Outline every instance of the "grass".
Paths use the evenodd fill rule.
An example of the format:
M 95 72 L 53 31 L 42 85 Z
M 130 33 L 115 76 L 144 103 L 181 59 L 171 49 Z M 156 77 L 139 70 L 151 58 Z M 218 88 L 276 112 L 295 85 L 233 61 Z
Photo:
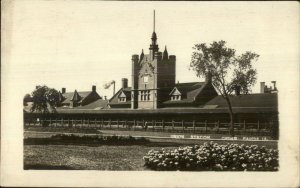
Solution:
M 142 158 L 150 149 L 160 149 L 160 147 L 134 146 L 101 146 L 97 147 L 81 146 L 67 145 L 69 146 L 61 145 L 24 145 L 24 169 L 55 169 L 94 170 L 148 170 L 143 166 L 144 162 Z M 171 149 L 175 147 L 167 147 Z
M 147 170 L 144 166 L 143 156 L 151 149 L 158 150 L 162 148 L 169 149 L 174 149 L 180 146 L 194 145 L 197 144 L 199 145 L 209 141 L 203 140 L 169 139 L 156 138 L 149 138 L 150 142 L 137 145 L 95 145 L 91 144 L 81 145 L 75 143 L 68 145 L 63 145 L 63 143 L 56 145 L 39 144 L 35 143 L 30 145 L 24 144 L 24 169 L 53 170 L 120 170 Z M 106 135 L 110 135 L 114 134 L 119 135 L 144 136 L 151 133 L 153 136 L 153 132 L 133 131 L 119 131 L 103 130 L 96 132 L 88 131 L 83 133 L 76 130 L 75 134 L 81 135 L 94 134 L 96 133 Z M 57 130 L 51 131 L 43 129 L 43 132 L 34 132 L 35 131 L 41 131 L 37 129 L 31 130 L 32 132 L 24 132 L 24 138 L 49 138 L 53 135 L 57 134 L 60 132 L 70 133 L 70 130 Z M 221 141 L 213 141 L 219 144 L 236 143 L 250 145 L 267 146 L 265 147 L 277 149 L 277 142 L 251 141 Z M 155 132 L 155 136 L 166 136 L 171 133 L 163 133 Z
M 144 165 L 143 157 L 150 149 L 159 150 L 163 147 L 168 150 L 178 148 L 178 146 L 184 146 L 197 144 L 201 144 L 206 141 L 197 141 L 192 142 L 192 140 L 173 140 L 173 141 L 162 139 L 156 139 L 149 143 L 142 145 L 126 145 L 122 146 L 108 145 L 97 146 L 79 145 L 24 145 L 24 169 L 49 170 L 100 170 L 126 170 L 130 171 L 135 170 L 135 171 L 148 170 Z M 277 144 L 271 144 L 266 147 L 277 148 Z M 259 142 L 259 145 L 266 145 L 265 143 Z M 221 144 L 226 142 L 216 142 Z

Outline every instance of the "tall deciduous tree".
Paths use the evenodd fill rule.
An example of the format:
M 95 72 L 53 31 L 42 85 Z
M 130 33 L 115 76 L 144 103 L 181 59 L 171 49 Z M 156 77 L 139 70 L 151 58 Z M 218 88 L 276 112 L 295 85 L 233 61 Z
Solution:
M 232 107 L 230 99 L 230 95 L 235 91 L 242 94 L 247 94 L 251 92 L 251 87 L 255 84 L 257 72 L 252 66 L 253 62 L 257 61 L 259 55 L 252 52 L 247 52 L 239 56 L 236 55 L 235 50 L 227 47 L 225 41 L 221 41 L 217 42 L 214 42 L 208 46 L 205 43 L 197 44 L 193 47 L 192 59 L 190 65 L 191 69 L 195 71 L 197 76 L 200 77 L 209 75 L 212 79 L 212 83 L 219 93 L 226 101 L 228 106 L 230 118 L 230 132 L 233 137 L 234 135 L 234 116 Z
M 32 113 L 34 111 L 43 113 L 47 113 L 51 111 L 54 112 L 55 110 L 55 106 L 56 108 L 59 103 L 59 95 L 58 91 L 52 88 L 48 88 L 48 87 L 44 85 L 45 86 L 37 86 L 35 90 L 32 92 L 32 96 L 33 104 L 31 109 Z

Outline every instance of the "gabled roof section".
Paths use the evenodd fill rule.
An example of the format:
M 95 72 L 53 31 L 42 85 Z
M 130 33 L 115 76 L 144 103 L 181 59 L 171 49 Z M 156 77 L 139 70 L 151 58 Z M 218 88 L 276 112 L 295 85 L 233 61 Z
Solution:
M 126 96 L 124 92 L 122 91 L 119 95 L 118 97 L 121 98 L 126 98 Z
M 181 94 L 183 98 L 184 99 L 188 99 L 189 101 L 193 101 L 197 95 L 199 95 L 202 90 L 206 84 L 206 82 L 191 82 L 189 83 L 177 83 L 174 88 L 170 94 L 170 95 L 173 94 L 174 96 L 174 91 L 175 93 L 177 89 L 178 94 Z
M 175 95 L 181 95 L 181 93 L 175 86 L 169 95 L 172 95 L 170 96 Z
M 77 91 L 78 90 L 75 90 L 73 95 L 71 99 L 69 100 L 71 101 L 75 101 L 76 102 L 80 101 L 81 98 Z
M 144 63 L 146 61 L 150 62 L 150 55 L 148 54 L 144 54 L 140 60 L 140 63 Z
M 118 98 L 128 98 L 126 99 L 131 98 L 131 90 L 130 90 L 124 89 L 126 90 L 122 90 L 118 96 Z
M 126 87 L 128 88 L 122 88 L 109 100 L 109 104 L 124 104 L 131 103 L 131 87 Z M 127 102 L 119 103 L 118 99 L 123 93 L 123 97 L 125 95 L 127 100 L 125 101 Z
M 73 111 L 80 110 L 94 110 L 92 111 L 96 110 L 107 109 L 108 100 L 99 99 L 95 101 L 86 105 L 82 106 L 77 106 L 70 109 L 69 107 L 63 107 L 65 106 L 59 107 L 58 106 L 57 111 L 60 112 L 65 112 L 75 110 Z
M 73 97 L 75 92 L 69 92 L 62 94 L 62 95 L 64 99 L 62 102 L 62 103 L 66 104 L 70 103 L 70 102 Z M 81 102 L 83 100 L 91 93 L 92 93 L 92 91 L 88 91 L 78 92 L 76 90 L 78 96 L 82 99 L 81 100 L 76 102 Z
M 241 108 L 247 107 L 256 108 L 260 108 L 273 107 L 277 108 L 278 104 L 278 100 L 277 93 L 259 93 L 255 94 L 248 94 L 235 96 L 231 96 L 229 97 L 232 105 L 232 107 Z M 227 108 L 227 104 L 225 99 L 221 96 L 217 96 L 206 103 L 204 107 L 208 105 L 217 105 L 217 108 Z
M 210 83 L 204 82 L 192 82 L 188 83 L 181 83 L 175 84 L 175 86 L 170 94 L 171 95 L 181 94 L 181 100 L 171 100 L 171 96 L 170 99 L 164 102 L 164 104 L 169 105 L 181 104 L 194 105 L 194 103 L 204 103 L 208 100 L 217 95 L 217 93 L 214 88 Z
M 208 84 L 205 82 L 199 82 L 197 83 L 190 88 L 192 89 L 187 92 L 187 98 L 190 99 L 195 99 L 201 92 L 205 87 Z

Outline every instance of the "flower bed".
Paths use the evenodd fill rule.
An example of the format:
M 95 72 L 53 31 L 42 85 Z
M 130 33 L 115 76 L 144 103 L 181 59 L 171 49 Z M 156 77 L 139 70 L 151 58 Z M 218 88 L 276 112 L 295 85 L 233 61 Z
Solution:
M 153 170 L 165 170 L 198 171 L 278 171 L 278 150 L 272 149 L 268 149 L 264 146 L 260 147 L 253 145 L 250 146 L 242 144 L 231 144 L 221 145 L 211 142 L 199 146 L 199 145 L 183 147 L 173 150 L 166 150 L 163 148 L 158 151 L 150 150 L 143 158 L 145 162 L 145 166 Z

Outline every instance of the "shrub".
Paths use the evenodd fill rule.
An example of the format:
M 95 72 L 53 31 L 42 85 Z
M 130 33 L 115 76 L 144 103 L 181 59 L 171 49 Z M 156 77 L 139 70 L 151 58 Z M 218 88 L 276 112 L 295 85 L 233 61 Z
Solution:
M 66 134 L 58 134 L 54 135 L 49 138 L 28 138 L 24 139 L 24 144 L 63 144 L 94 145 L 127 145 L 140 144 L 144 144 L 149 142 L 149 140 L 143 137 L 136 138 L 131 136 L 121 136 L 111 135 L 107 136 L 101 135 L 86 135 Z
M 204 171 L 278 171 L 278 150 L 272 149 L 268 149 L 264 146 L 260 147 L 253 145 L 250 146 L 242 144 L 231 144 L 221 145 L 211 142 L 199 146 L 199 145 L 183 147 L 179 147 L 178 149 L 170 150 L 166 150 L 163 148 L 160 150 L 150 150 L 143 158 L 145 162 L 145 166 L 153 170 L 159 170 Z
M 110 135 L 106 136 L 102 135 L 85 135 L 65 134 L 58 134 L 52 136 L 51 139 L 65 142 L 78 143 L 86 143 L 105 144 L 128 144 L 143 143 L 148 141 L 147 139 L 143 137 L 137 138 L 130 136 L 122 136 Z

